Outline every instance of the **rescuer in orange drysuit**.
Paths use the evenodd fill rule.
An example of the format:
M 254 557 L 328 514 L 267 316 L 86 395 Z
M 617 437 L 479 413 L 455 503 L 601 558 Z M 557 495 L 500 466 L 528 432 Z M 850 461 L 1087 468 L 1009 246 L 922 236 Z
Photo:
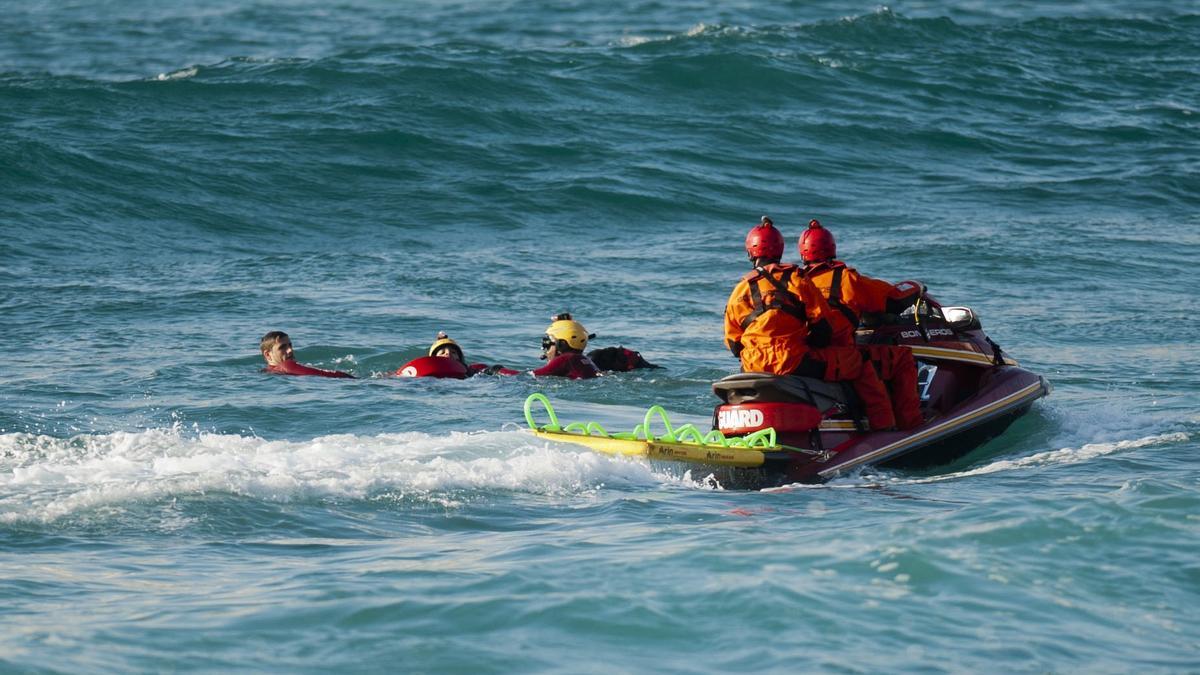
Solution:
M 891 403 L 886 390 L 875 371 L 853 344 L 853 328 L 844 317 L 833 311 L 797 265 L 779 264 L 785 247 L 783 236 L 765 215 L 761 223 L 750 230 L 745 241 L 746 251 L 755 269 L 736 284 L 725 309 L 725 338 L 729 350 L 740 359 L 743 371 L 802 375 L 832 381 L 849 381 L 865 406 L 869 423 L 873 431 L 895 427 Z
M 920 296 L 921 286 L 912 281 L 896 285 L 864 275 L 836 259 L 836 244 L 833 235 L 816 220 L 811 220 L 808 228 L 799 238 L 799 249 L 804 268 L 803 274 L 817 288 L 833 310 L 842 314 L 852 326 L 857 327 L 864 313 L 882 313 L 899 314 L 912 305 Z M 917 368 L 911 351 L 908 347 L 889 345 L 860 345 L 872 362 L 881 378 L 888 383 L 897 427 L 903 431 L 924 423 L 917 387 Z

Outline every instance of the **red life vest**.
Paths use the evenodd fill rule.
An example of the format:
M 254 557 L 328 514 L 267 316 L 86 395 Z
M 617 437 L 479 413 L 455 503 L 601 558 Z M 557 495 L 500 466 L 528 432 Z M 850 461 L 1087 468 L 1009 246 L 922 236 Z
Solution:
M 468 376 L 467 367 L 457 359 L 447 357 L 425 356 L 412 360 L 395 371 L 396 375 L 402 377 L 426 377 L 464 379 Z

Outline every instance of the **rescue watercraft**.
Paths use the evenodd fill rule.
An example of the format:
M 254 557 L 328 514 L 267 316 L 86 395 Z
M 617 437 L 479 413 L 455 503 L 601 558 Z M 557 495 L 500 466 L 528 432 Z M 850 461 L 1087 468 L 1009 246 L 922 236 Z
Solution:
M 673 428 L 663 408 L 654 405 L 632 432 L 611 434 L 594 422 L 562 425 L 546 397 L 534 393 L 525 402 L 525 417 L 534 434 L 546 439 L 583 445 L 603 453 L 680 463 L 693 471 L 709 471 L 723 487 L 741 489 L 821 482 L 867 466 L 922 468 L 940 465 L 959 458 L 998 435 L 1052 389 L 1046 379 L 1023 368 L 986 335 L 975 312 L 968 307 L 943 307 L 931 298 L 924 298 L 905 314 L 885 324 L 858 332 L 859 343 L 904 345 L 912 350 L 919 369 L 918 384 L 925 423 L 905 431 L 870 429 L 850 387 L 813 378 L 746 372 L 730 375 L 711 385 L 720 402 L 714 409 L 712 429 L 704 432 L 691 423 Z M 532 411 L 539 402 L 545 407 L 550 422 L 538 425 Z M 654 432 L 660 425 L 665 433 Z

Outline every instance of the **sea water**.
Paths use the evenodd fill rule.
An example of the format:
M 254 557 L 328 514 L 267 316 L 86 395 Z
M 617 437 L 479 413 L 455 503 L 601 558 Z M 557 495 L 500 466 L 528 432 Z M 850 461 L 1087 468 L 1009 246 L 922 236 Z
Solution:
M 1200 669 L 1200 389 L 1196 373 L 1200 273 L 1200 6 L 1193 2 L 903 0 L 899 2 L 534 1 L 44 2 L 8 1 L 0 32 L 0 671 L 779 672 L 1193 672 Z M 873 277 L 922 280 L 943 303 L 972 306 L 995 341 L 1056 389 L 1004 434 L 952 465 L 919 472 L 867 470 L 822 485 L 733 492 L 705 475 L 608 457 L 524 434 L 521 404 L 531 392 L 547 393 L 563 418 L 630 430 L 650 404 L 664 405 L 675 423 L 707 424 L 714 402 L 709 383 L 738 368 L 722 345 L 721 314 L 728 292 L 747 268 L 741 240 L 764 213 L 793 241 L 812 217 L 837 234 L 840 256 Z M 389 377 L 446 330 L 474 361 L 533 369 L 550 315 L 569 310 L 605 345 L 629 346 L 664 368 L 573 382 L 518 376 L 452 381 Z M 265 376 L 257 340 L 270 329 L 289 332 L 302 362 L 353 372 L 357 381 Z

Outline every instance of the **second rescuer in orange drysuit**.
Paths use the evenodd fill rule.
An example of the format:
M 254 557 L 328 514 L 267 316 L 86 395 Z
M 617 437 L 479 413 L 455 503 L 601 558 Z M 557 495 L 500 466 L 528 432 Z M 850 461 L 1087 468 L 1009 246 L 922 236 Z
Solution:
M 898 314 L 913 304 L 920 295 L 921 288 L 911 281 L 895 285 L 863 275 L 836 258 L 836 244 L 833 235 L 816 220 L 811 220 L 808 228 L 801 236 L 799 246 L 805 277 L 817 287 L 832 309 L 844 315 L 852 326 L 857 326 L 863 313 L 883 313 Z M 918 426 L 924 422 L 917 390 L 917 368 L 911 351 L 908 347 L 889 345 L 862 345 L 882 379 L 888 383 L 897 427 L 903 430 Z
M 866 408 L 871 429 L 887 429 L 895 426 L 891 403 L 886 390 L 873 368 L 853 345 L 853 328 L 844 318 L 832 311 L 817 289 L 805 279 L 798 265 L 780 264 L 785 240 L 765 215 L 761 223 L 750 230 L 746 238 L 746 250 L 755 269 L 741 280 L 730 295 L 725 312 L 725 337 L 728 348 L 740 359 L 743 371 L 772 373 L 778 375 L 794 374 L 816 377 L 829 381 L 849 381 Z

